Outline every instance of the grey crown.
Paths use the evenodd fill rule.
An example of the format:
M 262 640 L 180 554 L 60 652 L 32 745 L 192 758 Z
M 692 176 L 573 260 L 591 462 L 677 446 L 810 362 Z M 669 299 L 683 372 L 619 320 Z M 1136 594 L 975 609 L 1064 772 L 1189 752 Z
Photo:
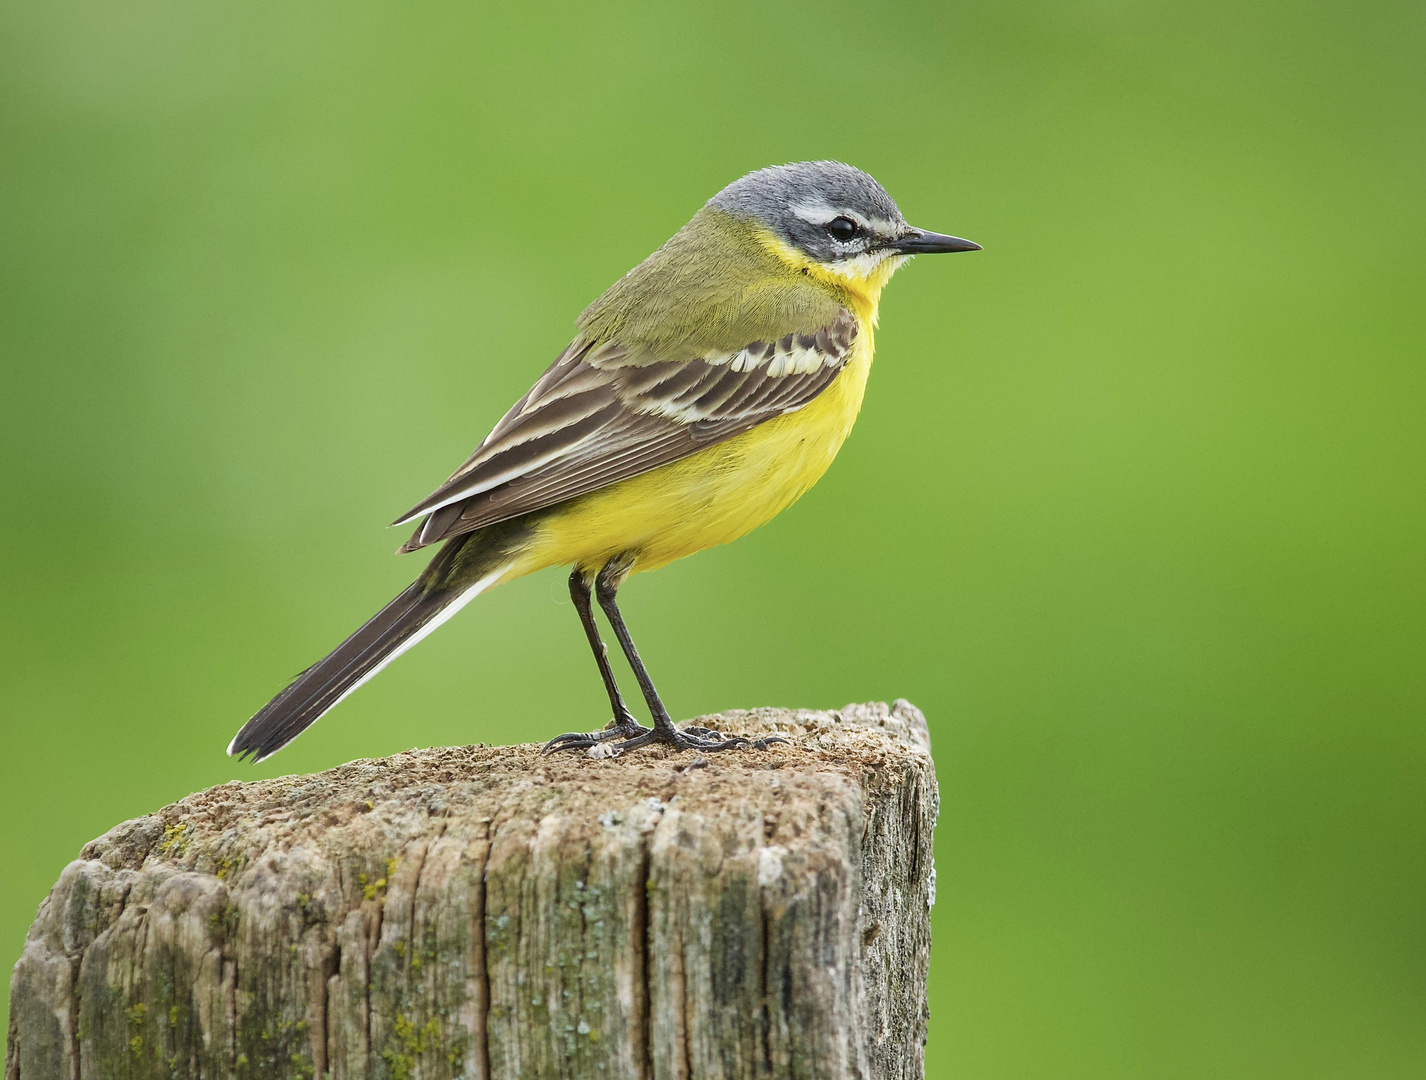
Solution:
M 709 200 L 708 205 L 732 214 L 754 218 L 779 237 L 818 261 L 829 262 L 857 255 L 878 246 L 878 240 L 893 240 L 910 229 L 893 199 L 873 177 L 855 167 L 836 161 L 813 161 L 769 167 L 750 173 L 729 185 Z M 845 210 L 861 224 L 869 225 L 874 235 L 861 235 L 848 242 L 834 240 L 823 224 L 806 221 L 793 208 L 823 207 L 829 214 Z

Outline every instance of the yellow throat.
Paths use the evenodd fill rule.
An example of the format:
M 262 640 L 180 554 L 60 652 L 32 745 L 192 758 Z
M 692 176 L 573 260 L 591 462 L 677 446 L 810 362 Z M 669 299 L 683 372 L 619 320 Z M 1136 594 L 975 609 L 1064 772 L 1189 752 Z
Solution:
M 897 255 L 847 260 L 843 271 L 811 259 L 779 238 L 769 230 L 758 229 L 756 235 L 760 243 L 786 266 L 808 277 L 831 293 L 857 316 L 862 332 L 869 334 L 877 325 L 879 299 L 882 291 L 894 273 L 910 257 Z

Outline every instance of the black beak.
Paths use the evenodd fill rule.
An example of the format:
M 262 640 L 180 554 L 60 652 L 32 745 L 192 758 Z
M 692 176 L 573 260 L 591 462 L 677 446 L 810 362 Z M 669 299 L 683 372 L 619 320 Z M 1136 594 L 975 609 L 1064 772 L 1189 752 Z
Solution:
M 928 253 L 960 252 L 980 250 L 982 246 L 971 241 L 953 236 L 913 228 L 908 233 L 889 244 L 892 250 L 902 254 L 910 255 Z

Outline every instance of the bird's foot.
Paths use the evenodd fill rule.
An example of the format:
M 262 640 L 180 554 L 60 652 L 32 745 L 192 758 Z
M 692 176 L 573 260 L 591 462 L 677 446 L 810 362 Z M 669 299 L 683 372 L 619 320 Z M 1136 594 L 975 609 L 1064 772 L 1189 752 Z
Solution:
M 788 743 L 787 739 L 775 735 L 756 737 L 728 736 L 709 728 L 693 725 L 680 729 L 666 721 L 655 725 L 652 730 L 642 729 L 624 740 L 588 749 L 591 756 L 612 757 L 653 744 L 663 744 L 678 750 L 710 752 L 738 749 L 764 750 L 777 743 Z
M 630 714 L 615 718 L 602 730 L 589 733 L 570 732 L 556 737 L 544 745 L 543 752 L 549 754 L 567 750 L 584 750 L 594 757 L 615 757 L 632 750 L 655 744 L 667 745 L 676 750 L 711 752 L 744 748 L 764 750 L 777 743 L 788 743 L 787 739 L 774 735 L 756 737 L 727 736 L 711 728 L 690 724 L 680 729 L 666 719 L 656 723 L 652 729 L 643 727 Z
M 620 738 L 631 739 L 649 733 L 650 729 L 645 728 L 627 713 L 622 716 L 617 716 L 602 730 L 589 733 L 569 732 L 556 737 L 545 744 L 542 753 L 549 754 L 565 750 L 588 750 L 600 746 L 608 740 Z

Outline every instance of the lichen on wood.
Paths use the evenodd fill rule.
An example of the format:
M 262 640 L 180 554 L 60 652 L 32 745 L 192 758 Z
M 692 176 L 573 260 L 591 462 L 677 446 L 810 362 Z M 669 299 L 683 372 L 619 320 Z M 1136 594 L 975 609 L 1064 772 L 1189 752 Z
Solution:
M 311 775 L 218 786 L 119 826 L 86 846 L 44 900 L 13 975 L 5 1080 L 160 1078 L 411 1080 L 608 1077 L 659 1080 L 769 1078 L 921 1078 L 937 794 L 924 718 L 906 702 L 821 712 L 762 709 L 703 718 L 726 733 L 777 730 L 791 741 L 766 751 L 695 756 L 645 751 L 619 758 L 542 757 L 535 746 L 421 749 Z

